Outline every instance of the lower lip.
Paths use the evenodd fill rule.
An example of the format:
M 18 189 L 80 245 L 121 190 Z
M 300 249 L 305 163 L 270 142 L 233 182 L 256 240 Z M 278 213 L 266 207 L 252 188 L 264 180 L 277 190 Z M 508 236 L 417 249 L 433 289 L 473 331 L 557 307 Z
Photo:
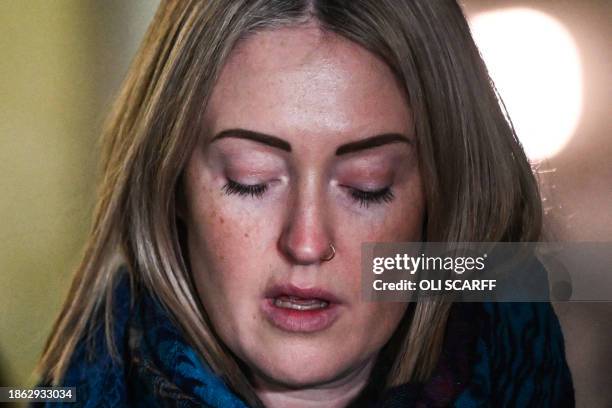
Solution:
M 264 314 L 269 322 L 274 326 L 284 331 L 296 333 L 311 333 L 325 330 L 331 326 L 337 319 L 339 315 L 338 304 L 330 304 L 324 308 L 309 310 L 298 310 L 278 307 L 274 305 L 274 299 L 268 299 L 263 300 L 262 309 Z

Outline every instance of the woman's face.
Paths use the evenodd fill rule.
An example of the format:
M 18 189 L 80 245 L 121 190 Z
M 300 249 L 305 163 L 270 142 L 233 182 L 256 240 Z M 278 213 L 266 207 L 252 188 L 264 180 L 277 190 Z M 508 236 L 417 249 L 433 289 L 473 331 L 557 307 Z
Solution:
M 251 369 L 256 383 L 275 383 L 296 388 L 340 382 L 348 373 L 366 371 L 397 326 L 405 310 L 405 303 L 361 302 L 361 242 L 420 240 L 423 221 L 424 201 L 411 114 L 403 94 L 388 67 L 364 48 L 333 34 L 324 34 L 314 26 L 260 32 L 243 41 L 232 53 L 219 78 L 205 112 L 207 132 L 188 161 L 184 177 L 186 204 L 182 217 L 187 226 L 189 258 L 197 289 L 215 330 L 227 346 Z M 330 242 L 337 252 L 331 260 Z

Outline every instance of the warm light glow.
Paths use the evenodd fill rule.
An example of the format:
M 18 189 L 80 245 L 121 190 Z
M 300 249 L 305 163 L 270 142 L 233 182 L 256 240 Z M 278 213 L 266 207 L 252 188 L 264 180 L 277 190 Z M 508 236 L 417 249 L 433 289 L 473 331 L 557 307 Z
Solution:
M 571 137 L 578 123 L 582 107 L 582 77 L 579 55 L 574 41 L 568 31 L 556 20 L 541 12 L 524 8 L 516 9 L 512 8 L 477 14 L 470 22 L 473 35 L 512 120 L 518 136 L 531 160 L 538 160 L 553 156 L 564 147 Z

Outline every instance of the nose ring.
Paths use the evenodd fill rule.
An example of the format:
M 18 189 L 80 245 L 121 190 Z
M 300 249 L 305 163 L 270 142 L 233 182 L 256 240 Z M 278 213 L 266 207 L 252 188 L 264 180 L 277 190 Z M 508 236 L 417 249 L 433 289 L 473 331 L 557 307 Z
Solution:
M 322 261 L 329 261 L 333 259 L 336 253 L 336 252 L 335 248 L 331 242 L 330 242 L 329 246 L 331 250 L 331 253 L 324 258 L 322 258 Z

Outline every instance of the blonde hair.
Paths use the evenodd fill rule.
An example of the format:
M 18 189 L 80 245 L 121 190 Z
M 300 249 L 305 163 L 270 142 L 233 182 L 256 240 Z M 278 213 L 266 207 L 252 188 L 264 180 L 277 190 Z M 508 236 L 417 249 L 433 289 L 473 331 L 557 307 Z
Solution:
M 202 113 L 223 63 L 238 41 L 259 30 L 299 24 L 314 18 L 324 30 L 341 35 L 368 49 L 387 63 L 406 92 L 415 120 L 419 158 L 427 203 L 424 236 L 427 241 L 536 241 L 540 236 L 541 212 L 538 188 L 526 157 L 499 102 L 459 5 L 453 0 L 188 0 L 162 1 L 115 104 L 104 133 L 100 183 L 91 232 L 67 298 L 46 345 L 38 368 L 44 380 L 60 384 L 78 342 L 91 336 L 94 318 L 103 312 L 107 339 L 112 355 L 117 355 L 112 340 L 112 297 L 120 263 L 128 266 L 131 281 L 140 283 L 163 303 L 206 363 L 246 402 L 256 407 L 261 404 L 235 358 L 216 337 L 199 300 L 182 253 L 176 215 L 176 202 L 183 168 L 203 128 Z M 442 300 L 416 303 L 401 333 L 402 338 L 386 380 L 387 386 L 428 378 L 435 366 L 441 346 L 450 304 Z

